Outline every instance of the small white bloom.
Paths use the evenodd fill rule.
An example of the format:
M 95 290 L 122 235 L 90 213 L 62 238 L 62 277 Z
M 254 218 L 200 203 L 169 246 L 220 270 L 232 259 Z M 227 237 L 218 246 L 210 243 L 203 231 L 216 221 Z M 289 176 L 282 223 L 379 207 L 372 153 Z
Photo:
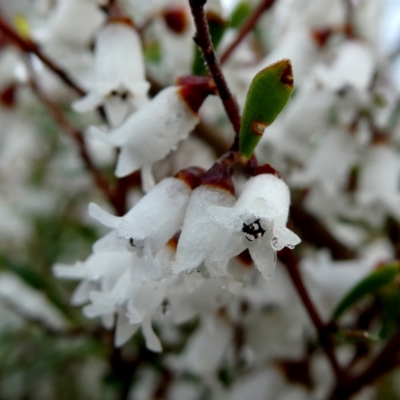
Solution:
M 226 189 L 207 185 L 202 185 L 195 189 L 191 197 L 178 244 L 175 262 L 173 264 L 173 272 L 190 271 L 199 266 L 212 252 L 218 244 L 218 240 L 224 232 L 224 228 L 217 224 L 207 211 L 210 206 L 221 206 L 230 208 L 234 205 L 235 199 L 234 195 Z M 226 260 L 225 265 L 213 265 L 222 275 L 226 275 L 226 265 L 228 260 Z M 207 263 L 209 268 L 213 267 Z
M 181 140 L 186 139 L 198 122 L 199 118 L 189 107 L 180 95 L 180 87 L 172 86 L 163 90 L 152 100 L 132 115 L 119 127 L 108 134 L 95 127 L 91 127 L 90 133 L 115 147 L 121 147 L 116 168 L 116 176 L 124 177 L 139 169 L 142 169 L 142 179 L 145 190 L 150 188 L 154 184 L 151 171 L 152 165 L 166 156 Z
M 147 93 L 150 85 L 145 78 L 145 68 L 142 50 L 139 36 L 133 27 L 123 22 L 110 22 L 97 34 L 95 45 L 94 81 L 92 88 L 88 95 L 74 103 L 73 107 L 76 111 L 83 112 L 94 109 L 100 105 L 104 104 L 107 116 L 112 126 L 117 126 L 135 109 L 147 102 Z
M 248 248 L 256 266 L 266 280 L 273 279 L 276 262 L 276 251 L 280 250 L 286 246 L 291 248 L 300 243 L 299 237 L 286 227 L 290 203 L 290 192 L 286 184 L 279 178 L 271 174 L 261 174 L 249 180 L 235 205 L 232 209 L 223 207 L 211 206 L 208 211 L 226 231 L 217 250 L 211 256 L 211 260 L 217 261 L 233 257 Z
M 192 188 L 184 179 L 174 178 L 166 178 L 158 184 L 146 195 L 123 217 L 117 217 L 108 213 L 92 202 L 89 206 L 89 214 L 105 225 L 115 230 L 118 236 L 129 239 L 130 244 L 138 250 L 140 255 L 143 255 L 152 277 L 159 277 L 160 271 L 154 260 L 154 256 L 158 251 L 162 249 L 178 230 L 182 224 L 192 190 Z M 102 245 L 110 247 L 109 241 L 118 240 L 112 233 L 108 238 L 108 243 Z M 199 172 L 196 168 L 192 170 Z

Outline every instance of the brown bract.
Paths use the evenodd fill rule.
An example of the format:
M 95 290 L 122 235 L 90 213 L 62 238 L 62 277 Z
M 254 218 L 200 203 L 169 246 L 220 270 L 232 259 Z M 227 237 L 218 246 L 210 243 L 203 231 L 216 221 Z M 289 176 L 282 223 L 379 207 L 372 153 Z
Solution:
M 161 14 L 168 28 L 172 31 L 178 34 L 184 33 L 187 29 L 189 24 L 189 19 L 185 7 L 182 5 L 174 4 L 176 5 L 168 5 L 164 7 Z
M 181 180 L 187 184 L 192 190 L 199 186 L 201 182 L 201 180 L 204 174 L 204 169 L 197 167 L 190 167 L 185 169 L 184 169 L 175 174 L 174 177 Z
M 108 8 L 108 17 L 107 22 L 110 23 L 120 23 L 125 24 L 133 28 L 134 28 L 134 24 L 132 20 L 123 10 L 119 5 L 117 1 L 113 1 Z
M 279 178 L 281 178 L 281 176 L 279 172 L 270 164 L 268 163 L 266 163 L 262 165 L 256 167 L 253 173 L 254 177 L 255 176 L 263 174 L 271 174 Z
M 206 17 L 209 24 L 224 26 L 226 25 L 226 21 L 219 15 L 216 13 L 211 11 L 207 11 L 206 13 Z
M 193 113 L 197 114 L 200 108 L 207 96 L 212 94 L 216 94 L 216 87 L 212 79 L 205 77 L 189 76 L 185 76 L 177 79 L 176 84 L 179 88 L 178 93 Z
M 15 96 L 16 86 L 12 84 L 12 85 L 9 86 L 3 89 L 0 93 L 0 105 L 6 108 L 12 108 L 16 105 L 16 101 Z
M 235 194 L 234 186 L 231 178 L 232 172 L 232 160 L 225 158 L 221 159 L 223 160 L 219 160 L 207 171 L 202 180 L 201 185 L 206 185 L 211 187 L 216 188 L 222 189 L 227 191 L 233 195 Z

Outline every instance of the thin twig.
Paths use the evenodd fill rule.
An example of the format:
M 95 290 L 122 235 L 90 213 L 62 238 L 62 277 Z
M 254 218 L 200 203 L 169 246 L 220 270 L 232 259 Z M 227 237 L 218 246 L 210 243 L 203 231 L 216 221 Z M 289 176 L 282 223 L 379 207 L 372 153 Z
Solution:
M 196 33 L 194 39 L 195 43 L 199 46 L 205 60 L 208 68 L 214 81 L 228 117 L 233 125 L 236 134 L 238 134 L 240 130 L 240 115 L 238 106 L 233 96 L 228 87 L 225 79 L 221 70 L 220 64 L 214 50 L 205 13 L 204 10 L 204 5 L 207 0 L 189 0 L 190 5 L 196 28 Z
M 338 382 L 341 382 L 343 378 L 343 372 L 336 358 L 333 347 L 333 343 L 329 333 L 327 327 L 322 320 L 318 312 L 311 299 L 305 286 L 298 267 L 298 262 L 293 251 L 287 248 L 285 248 L 279 252 L 279 259 L 283 262 L 286 267 L 290 277 L 317 332 L 320 343 L 329 361 Z
M 8 38 L 12 40 L 14 44 L 21 48 L 24 52 L 34 54 L 54 73 L 65 83 L 74 90 L 80 95 L 82 96 L 86 94 L 85 90 L 78 85 L 66 72 L 49 58 L 43 54 L 38 45 L 31 41 L 32 40 L 22 38 L 7 22 L 5 19 L 0 16 L 0 29 Z
M 274 4 L 275 0 L 263 0 L 259 5 L 248 18 L 239 31 L 236 37 L 228 47 L 224 51 L 221 55 L 220 60 L 221 65 L 226 62 L 236 48 L 243 40 L 248 34 L 249 32 L 253 30 L 262 15 L 266 11 Z
M 329 400 L 344 400 L 348 399 L 362 388 L 367 385 L 371 384 L 378 378 L 394 368 L 400 363 L 398 357 L 400 350 L 400 331 L 398 331 L 389 341 L 367 368 L 357 376 L 341 385 L 337 385 L 329 397 Z
M 290 210 L 290 217 L 294 224 L 301 232 L 301 236 L 304 241 L 307 241 L 318 248 L 327 248 L 329 249 L 334 260 L 344 260 L 357 258 L 355 252 L 336 239 L 326 227 L 313 215 L 306 210 L 300 204 L 292 203 Z
M 86 148 L 85 142 L 82 133 L 72 125 L 64 115 L 58 106 L 52 101 L 41 91 L 34 78 L 34 76 L 31 76 L 30 85 L 34 93 L 47 108 L 54 119 L 63 131 L 77 144 L 80 156 L 84 162 L 87 169 L 91 175 L 99 190 L 101 191 L 114 207 L 116 211 L 120 214 L 118 203 L 110 188 L 109 182 L 95 165 L 92 160 Z

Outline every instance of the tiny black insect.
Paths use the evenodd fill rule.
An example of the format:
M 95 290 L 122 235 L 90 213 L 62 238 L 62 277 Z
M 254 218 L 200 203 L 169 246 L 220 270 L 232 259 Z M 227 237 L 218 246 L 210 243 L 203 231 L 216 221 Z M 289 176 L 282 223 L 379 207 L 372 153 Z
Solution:
M 264 235 L 264 234 L 266 230 L 262 228 L 259 218 L 253 222 L 249 224 L 247 224 L 243 223 L 242 232 L 246 233 L 246 238 L 248 241 L 252 241 Z

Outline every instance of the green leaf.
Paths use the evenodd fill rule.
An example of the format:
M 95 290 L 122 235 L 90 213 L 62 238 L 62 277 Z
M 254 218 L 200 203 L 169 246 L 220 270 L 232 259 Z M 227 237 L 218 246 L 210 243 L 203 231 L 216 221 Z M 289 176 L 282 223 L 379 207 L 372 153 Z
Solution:
M 367 295 L 375 292 L 385 286 L 393 282 L 399 271 L 399 262 L 394 262 L 384 266 L 373 272 L 363 279 L 351 289 L 339 303 L 336 307 L 332 315 L 332 319 L 335 320 L 339 319 L 342 314 Z
M 252 80 L 247 96 L 243 112 L 241 127 L 239 135 L 239 149 L 240 153 L 244 158 L 249 159 L 262 136 L 265 129 L 272 123 L 282 110 L 287 103 L 293 91 L 293 75 L 291 62 L 287 59 L 283 59 L 261 70 Z
M 217 49 L 220 43 L 227 26 L 226 21 L 216 14 L 212 12 L 208 12 L 206 15 L 209 27 L 211 39 L 215 50 Z M 197 45 L 195 45 L 195 52 L 192 69 L 192 75 L 199 76 L 205 76 L 207 73 L 207 69 L 202 54 Z
M 231 15 L 229 24 L 231 28 L 236 29 L 240 27 L 250 14 L 251 10 L 251 5 L 249 2 L 243 1 L 239 3 L 238 3 Z

